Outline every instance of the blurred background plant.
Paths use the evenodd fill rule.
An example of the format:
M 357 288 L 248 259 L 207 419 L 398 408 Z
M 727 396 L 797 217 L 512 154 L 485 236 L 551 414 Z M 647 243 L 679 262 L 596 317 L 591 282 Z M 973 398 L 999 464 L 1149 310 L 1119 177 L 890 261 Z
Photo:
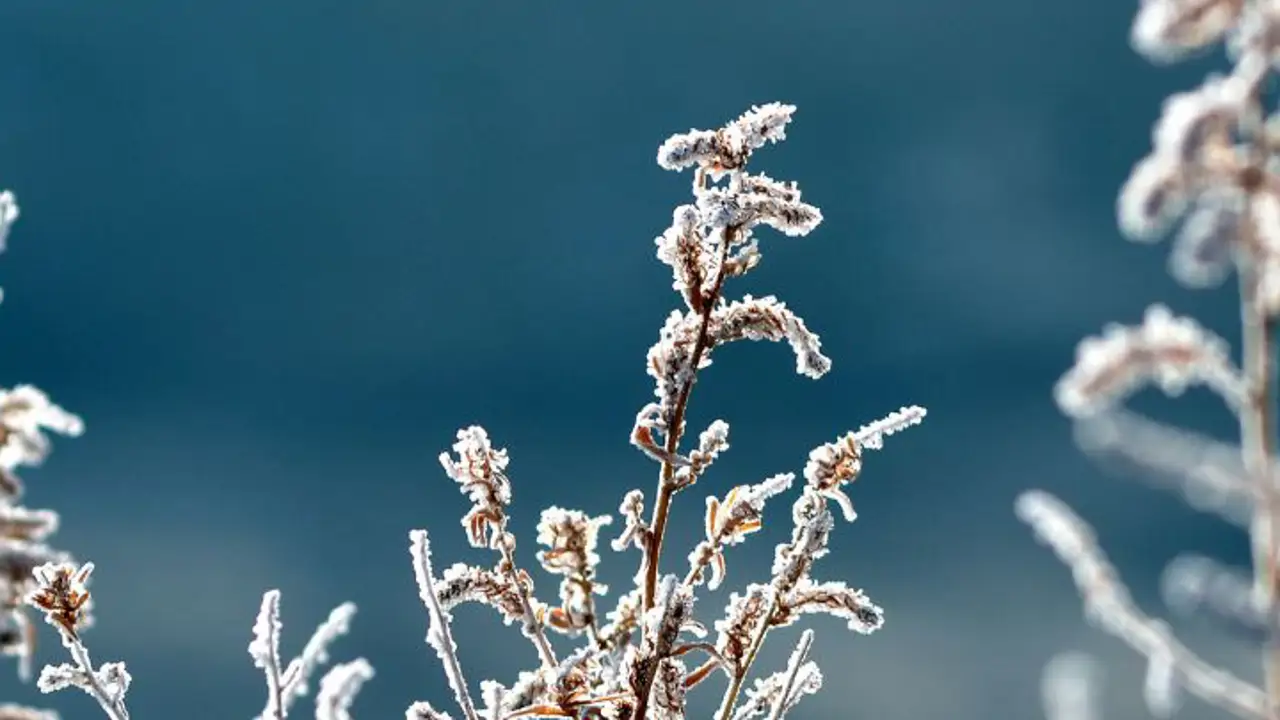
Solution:
M 1150 305 L 1140 326 L 1112 325 L 1078 345 L 1075 364 L 1054 389 L 1061 411 L 1076 420 L 1086 450 L 1124 460 L 1159 477 L 1171 478 L 1194 507 L 1213 511 L 1247 529 L 1253 568 L 1243 573 L 1199 555 L 1177 556 L 1165 571 L 1165 592 L 1170 604 L 1185 612 L 1202 608 L 1261 642 L 1262 681 L 1255 685 L 1206 660 L 1177 638 L 1168 624 L 1143 612 L 1099 545 L 1094 531 L 1061 500 L 1045 491 L 1026 492 L 1017 499 L 1017 512 L 1070 568 L 1090 620 L 1144 656 L 1147 664 L 1143 696 L 1151 713 L 1165 718 L 1177 710 L 1182 689 L 1241 718 L 1280 719 L 1280 644 L 1275 636 L 1280 573 L 1280 490 L 1276 478 L 1276 334 L 1280 300 L 1280 115 L 1273 115 L 1273 73 L 1280 56 L 1280 4 L 1269 0 L 1143 0 L 1132 27 L 1131 41 L 1140 54 L 1157 63 L 1170 63 L 1224 41 L 1233 66 L 1227 75 L 1210 74 L 1196 89 L 1169 96 L 1152 133 L 1153 150 L 1135 166 L 1118 199 L 1119 226 L 1134 240 L 1152 241 L 1178 226 L 1168 270 L 1180 282 L 1195 289 L 1219 286 L 1234 270 L 1238 278 L 1241 333 L 1238 368 L 1229 344 L 1190 318 L 1176 316 L 1164 305 Z M 1126 398 L 1144 386 L 1155 386 L 1170 396 L 1181 396 L 1189 386 L 1204 386 L 1238 419 L 1240 442 L 1235 448 L 1122 408 Z

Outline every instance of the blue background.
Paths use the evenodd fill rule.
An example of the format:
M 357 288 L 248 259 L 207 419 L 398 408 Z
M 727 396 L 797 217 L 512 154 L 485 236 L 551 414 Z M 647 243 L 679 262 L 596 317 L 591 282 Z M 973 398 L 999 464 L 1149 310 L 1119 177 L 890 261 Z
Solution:
M 1141 717 L 1138 658 L 1085 624 L 1068 575 L 1011 515 L 1015 494 L 1033 485 L 1059 492 L 1092 521 L 1143 605 L 1157 611 L 1160 567 L 1182 549 L 1245 563 L 1243 534 L 1163 493 L 1104 474 L 1075 448 L 1049 394 L 1080 338 L 1112 320 L 1137 321 L 1149 301 L 1164 300 L 1235 339 L 1234 291 L 1185 292 L 1165 275 L 1166 250 L 1123 243 L 1114 226 L 1114 194 L 1147 145 L 1161 98 L 1222 64 L 1217 56 L 1168 70 L 1148 66 L 1126 45 L 1133 3 L 990 0 L 609 2 L 9 0 L 0 5 L 0 184 L 16 191 L 23 213 L 0 264 L 0 378 L 37 384 L 88 422 L 83 439 L 60 442 L 46 469 L 27 472 L 29 504 L 63 512 L 56 544 L 94 562 L 99 625 L 87 638 L 96 660 L 127 660 L 134 717 L 248 718 L 262 710 L 265 684 L 245 651 L 262 591 L 282 589 L 286 654 L 292 655 L 333 605 L 351 599 L 361 608 L 335 658 L 367 657 L 379 671 L 354 708 L 358 719 L 398 717 L 413 699 L 449 706 L 442 673 L 428 648 L 406 548 L 409 528 L 432 530 L 439 564 L 492 559 L 466 547 L 459 519 L 467 503 L 436 463 L 459 427 L 480 422 L 511 455 L 520 557 L 532 567 L 538 510 L 552 503 L 612 514 L 627 488 L 652 489 L 656 467 L 626 443 L 635 411 L 652 397 L 643 357 L 677 298 L 652 245 L 689 183 L 654 164 L 655 147 L 672 132 L 719 125 L 754 103 L 782 100 L 800 107 L 786 142 L 758 154 L 757 169 L 799 184 L 827 221 L 806 239 L 761 232 L 764 264 L 731 292 L 780 295 L 820 334 L 835 369 L 818 383 L 795 375 L 787 347 L 745 344 L 722 351 L 695 391 L 691 431 L 718 417 L 730 422 L 732 449 L 675 510 L 667 568 L 678 569 L 700 530 L 702 495 L 802 467 L 810 448 L 907 403 L 928 405 L 929 420 L 873 456 L 851 493 L 862 517 L 839 530 L 820 576 L 849 579 L 887 609 L 884 631 L 864 638 L 822 619 L 815 654 L 829 686 L 801 707 L 800 718 L 1037 718 L 1039 668 L 1059 649 L 1088 649 L 1108 662 L 1107 717 Z M 471 684 L 533 664 L 533 650 L 483 608 L 465 608 L 455 624 Z M 729 555 L 728 591 L 761 577 L 788 525 L 787 501 L 773 505 L 768 528 Z M 1178 627 L 1211 658 L 1255 677 L 1251 648 L 1193 623 Z M 1229 438 L 1231 419 L 1197 394 L 1185 403 L 1151 404 L 1185 423 Z M 4 678 L 0 697 L 62 708 L 69 719 L 98 713 L 86 696 L 50 697 Z M 606 579 L 623 588 L 637 558 L 606 551 Z M 780 668 L 795 636 L 781 632 L 759 667 Z M 728 600 L 723 590 L 698 605 L 709 625 Z M 42 660 L 62 660 L 46 628 Z M 1194 702 L 1183 717 L 1215 716 Z M 556 581 L 538 575 L 546 599 Z

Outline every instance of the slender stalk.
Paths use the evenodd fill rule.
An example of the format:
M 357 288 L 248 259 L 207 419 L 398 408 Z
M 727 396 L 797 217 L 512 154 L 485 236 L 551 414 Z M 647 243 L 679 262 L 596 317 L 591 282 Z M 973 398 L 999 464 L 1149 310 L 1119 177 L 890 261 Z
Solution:
M 813 630 L 805 630 L 788 664 L 786 680 L 771 710 L 768 720 L 781 720 L 787 709 L 787 705 L 795 688 L 799 673 L 806 661 L 813 642 Z
M 89 684 L 88 690 L 111 720 L 129 720 L 129 714 L 121 698 L 108 692 L 99 680 L 87 650 L 80 640 L 74 638 L 65 644 L 80 670 L 84 673 Z M 277 705 L 277 712 L 284 718 L 283 705 Z
M 456 643 L 453 639 L 448 616 L 441 607 L 430 560 L 430 547 L 428 533 L 424 530 L 414 530 L 410 532 L 412 557 L 420 595 L 428 613 L 430 623 L 426 640 L 436 651 L 443 665 L 447 677 L 466 720 L 480 720 L 456 654 Z
M 537 650 L 544 667 L 553 668 L 558 665 L 558 661 L 547 639 L 543 625 L 534 613 L 530 596 L 530 589 L 521 576 L 514 559 L 514 539 L 507 535 L 499 545 L 503 561 L 511 580 L 516 586 L 521 605 L 523 620 L 530 638 Z
M 593 584 L 588 577 L 587 581 L 577 582 L 585 597 L 586 631 L 590 643 L 597 648 L 605 649 L 600 633 L 598 616 L 594 596 L 594 589 Z
M 725 228 L 720 250 L 721 254 L 719 266 L 713 288 L 705 300 L 699 328 L 690 357 L 690 370 L 685 383 L 680 389 L 667 429 L 665 449 L 668 457 L 674 458 L 678 450 L 685 415 L 700 360 L 708 347 L 710 319 L 716 302 L 720 296 L 725 278 L 724 267 L 730 247 L 738 231 L 735 227 Z M 668 460 L 662 462 L 648 548 L 643 555 L 644 571 L 643 608 L 646 612 L 654 606 L 660 564 L 659 560 L 672 498 L 678 489 L 674 482 L 675 465 Z M 632 716 L 633 720 L 644 720 L 647 712 L 648 699 L 653 677 L 649 677 L 645 685 L 637 690 L 636 705 Z M 695 182 L 702 182 L 701 173 Z
M 737 668 L 730 683 L 723 696 L 720 711 L 719 720 L 730 720 L 735 705 L 743 684 L 764 642 L 765 638 L 772 625 L 773 616 L 779 599 L 775 596 L 765 614 L 759 631 L 754 638 L 748 653 L 740 668 Z
M 724 267 L 730 246 L 737 233 L 737 228 L 730 227 L 725 230 L 720 250 L 721 256 L 715 283 L 705 302 L 698 332 L 690 358 L 690 372 L 685 383 L 680 389 L 667 429 L 665 451 L 669 457 L 675 457 L 682 435 L 684 420 L 696 373 L 703 354 L 707 350 L 710 319 L 716 302 L 720 296 L 725 278 Z M 669 514 L 671 500 L 677 489 L 674 483 L 675 464 L 665 460 L 661 467 L 655 507 L 650 526 L 652 530 L 649 551 L 644 553 L 645 577 L 643 596 L 643 608 L 646 612 L 654 606 L 659 567 L 659 558 Z
M 1250 526 L 1255 599 L 1263 607 L 1274 608 L 1277 597 L 1277 547 L 1276 526 L 1280 513 L 1280 496 L 1271 475 L 1271 460 L 1275 455 L 1275 367 L 1275 322 L 1264 315 L 1257 302 L 1259 270 L 1249 263 L 1241 263 L 1242 332 L 1243 338 L 1242 367 L 1247 389 L 1247 400 L 1239 414 L 1242 444 L 1242 458 L 1247 475 L 1257 484 L 1259 495 Z M 1270 637 L 1263 651 L 1264 680 L 1268 701 L 1268 717 L 1272 720 L 1280 720 L 1280 644 Z M 1252 220 L 1242 223 L 1246 247 L 1256 247 Z

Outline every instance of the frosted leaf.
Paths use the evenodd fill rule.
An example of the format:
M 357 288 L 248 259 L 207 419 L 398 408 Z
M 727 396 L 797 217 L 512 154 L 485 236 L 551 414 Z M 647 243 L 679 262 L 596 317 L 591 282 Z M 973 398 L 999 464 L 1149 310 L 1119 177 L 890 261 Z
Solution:
M 1059 380 L 1055 388 L 1055 399 L 1064 413 L 1074 417 L 1083 417 L 1105 410 L 1135 390 L 1144 382 L 1153 382 L 1169 395 L 1178 395 L 1193 383 L 1205 384 L 1233 405 L 1241 401 L 1243 389 L 1239 374 L 1230 360 L 1226 343 L 1190 318 L 1173 316 L 1165 306 L 1156 304 L 1147 309 L 1142 326 L 1130 327 L 1108 325 L 1101 335 L 1084 339 L 1077 348 L 1075 365 Z
M 1196 162 L 1208 139 L 1215 136 L 1224 137 L 1240 124 L 1249 106 L 1250 88 L 1241 78 L 1234 76 L 1208 78 L 1195 90 L 1173 94 L 1163 103 L 1161 116 L 1153 131 L 1154 153 L 1176 158 L 1183 162 Z
M 32 385 L 19 385 L 10 390 L 0 390 L 0 467 L 10 471 L 21 465 L 39 465 L 47 456 L 52 445 L 42 430 L 46 429 L 60 434 L 75 437 L 83 432 L 83 423 L 79 417 L 50 402 L 47 395 Z
M 286 707 L 293 698 L 304 697 L 308 690 L 307 684 L 318 666 L 328 661 L 328 648 L 335 640 L 349 632 L 351 621 L 356 611 L 356 606 L 352 603 L 343 603 L 331 611 L 327 619 L 317 627 L 299 655 L 289 663 L 281 677 Z
M 37 688 L 43 693 L 48 694 L 72 687 L 83 687 L 89 685 L 87 675 L 77 667 L 66 663 L 55 665 L 47 665 L 43 667 L 37 682 Z
M 686 696 L 684 682 L 686 671 L 683 662 L 673 658 L 664 658 L 659 664 L 657 674 L 651 687 L 648 718 L 655 720 L 684 720 Z
M 729 448 L 728 438 L 729 426 L 724 420 L 716 419 L 699 436 L 698 447 L 689 454 L 688 460 L 689 464 L 678 468 L 675 475 L 675 486 L 682 487 L 693 484 L 701 474 L 705 472 L 720 454 Z
M 605 515 L 592 518 L 578 510 L 569 510 L 553 506 L 544 510 L 537 528 L 537 541 L 550 549 L 538 553 L 537 557 L 547 571 L 551 573 L 584 578 L 589 576 L 599 564 L 601 558 L 596 552 L 600 528 L 611 524 L 612 517 Z
M 374 669 L 364 658 L 336 665 L 323 676 L 317 693 L 315 714 L 316 720 L 351 720 L 350 707 L 362 685 L 374 676 Z
M 894 434 L 922 422 L 927 413 L 926 409 L 920 406 L 904 406 L 898 410 L 839 438 L 834 442 L 818 446 L 811 451 L 803 473 L 808 484 L 823 496 L 838 503 L 847 521 L 851 522 L 857 517 L 851 501 L 840 487 L 855 480 L 861 469 L 861 458 L 863 449 L 880 449 L 886 436 Z
M 785 128 L 797 108 L 793 105 L 774 102 L 763 105 L 755 106 L 727 126 L 726 130 L 739 138 L 743 146 L 751 150 L 757 149 L 767 143 L 780 142 L 786 138 Z
M 267 685 L 267 699 L 265 708 L 259 717 L 268 720 L 285 716 L 295 701 L 308 693 L 307 684 L 318 666 L 328 661 L 328 647 L 339 637 L 347 633 L 356 608 L 353 603 L 345 603 L 332 610 L 328 618 L 317 627 L 299 655 L 282 668 L 279 652 L 279 639 L 282 627 L 279 608 L 280 590 L 273 589 L 265 592 L 253 629 L 253 639 L 248 648 L 255 666 L 263 669 Z
M 1187 205 L 1187 181 L 1184 168 L 1177 158 L 1164 154 L 1151 154 L 1138 163 L 1123 186 L 1117 202 L 1117 215 L 1120 228 L 1131 239 L 1139 241 L 1152 241 L 1158 239 L 1181 214 Z
M 809 330 L 802 319 L 773 296 L 756 299 L 747 294 L 741 301 L 735 301 L 713 311 L 710 333 L 716 346 L 742 339 L 778 341 L 786 339 L 796 354 L 796 372 L 816 380 L 831 368 L 831 360 L 821 353 L 821 343 L 818 335 Z
M 756 106 L 718 131 L 694 130 L 669 137 L 660 147 L 657 156 L 658 165 L 669 170 L 681 170 L 696 166 L 718 171 L 737 169 L 744 165 L 752 152 L 765 144 L 785 140 L 785 128 L 795 110 L 794 106 L 777 103 Z
M 762 624 L 767 622 L 774 608 L 777 594 L 772 586 L 754 583 L 747 586 L 743 594 L 733 593 L 730 597 L 723 619 L 715 621 L 714 626 L 718 633 L 716 646 L 721 655 L 737 667 L 744 661 Z
M 658 259 L 673 269 L 673 288 L 681 294 L 690 309 L 700 313 L 704 305 L 702 292 L 705 279 L 714 275 L 718 261 L 718 255 L 714 247 L 707 247 L 707 239 L 700 230 L 701 222 L 697 208 L 692 205 L 681 205 L 674 212 L 671 226 L 655 239 Z
M 59 523 L 59 514 L 50 510 L 34 510 L 22 506 L 0 503 L 0 537 L 39 542 L 57 530 Z
M 806 235 L 821 223 L 822 215 L 816 207 L 800 201 L 800 194 L 794 183 L 783 184 L 762 176 L 743 176 L 737 185 L 732 184 L 727 188 L 710 188 L 698 194 L 697 205 L 702 221 L 712 228 L 750 228 L 758 224 L 767 225 L 789 236 Z
M 427 702 L 423 701 L 419 701 L 410 706 L 406 711 L 405 720 L 452 720 L 451 716 L 447 713 L 436 709 Z
M 793 526 L 791 540 L 777 545 L 772 569 L 773 585 L 788 590 L 807 575 L 816 560 L 827 554 L 830 534 L 835 524 L 823 495 L 818 490 L 810 485 L 792 505 Z
M 657 155 L 657 161 L 660 167 L 669 170 L 683 170 L 696 165 L 711 166 L 722 153 L 721 147 L 723 142 L 716 131 L 692 130 L 690 132 L 673 135 L 660 146 Z
M 1280 13 L 1274 3 L 1264 2 L 1247 5 L 1227 38 L 1228 55 L 1237 62 L 1241 62 L 1250 57 L 1259 58 L 1264 64 L 1270 63 L 1273 68 L 1280 57 Z
M 814 613 L 828 614 L 846 620 L 849 629 L 861 634 L 869 634 L 881 628 L 884 622 L 884 610 L 871 601 L 861 590 L 849 587 L 843 582 L 828 582 L 818 583 L 806 578 L 800 581 L 780 605 L 780 624 L 787 624 L 794 621 L 797 614 Z
M 712 569 L 707 588 L 717 589 L 724 578 L 725 570 L 724 547 L 741 543 L 747 535 L 762 528 L 764 504 L 768 499 L 788 489 L 794 480 L 792 472 L 773 476 L 755 485 L 737 486 L 728 493 L 723 502 L 712 496 L 706 497 L 705 538 L 691 552 L 689 558 L 695 582 L 701 579 L 703 567 L 709 564 Z
M 445 570 L 435 589 L 442 609 L 447 612 L 463 602 L 476 602 L 489 606 L 499 612 L 505 625 L 523 621 L 523 603 L 519 589 L 510 577 L 487 569 L 457 563 Z
M 860 448 L 871 449 L 882 449 L 884 437 L 889 436 L 921 423 L 927 414 L 927 410 L 920 406 L 912 406 L 903 407 L 878 420 L 861 427 L 853 433 L 853 439 Z
M 59 715 L 53 711 L 36 709 L 9 703 L 0 704 L 0 720 L 60 720 Z
M 1220 40 L 1238 18 L 1242 3 L 1231 0 L 1143 0 L 1131 31 L 1131 43 L 1138 52 L 1153 61 L 1165 63 L 1172 62 Z
M 1170 273 L 1187 287 L 1202 288 L 1216 286 L 1224 280 L 1231 268 L 1233 247 L 1240 233 L 1240 196 L 1234 195 L 1209 201 L 1203 199 L 1184 221 L 1175 240 L 1170 258 Z
M 1207 557 L 1186 553 L 1177 557 L 1166 566 L 1161 582 L 1161 593 L 1167 605 L 1176 612 L 1185 615 L 1205 611 L 1234 630 L 1243 631 L 1254 638 L 1267 638 L 1276 628 L 1276 609 L 1268 610 L 1266 598 L 1256 598 L 1252 580 L 1246 573 L 1223 565 Z

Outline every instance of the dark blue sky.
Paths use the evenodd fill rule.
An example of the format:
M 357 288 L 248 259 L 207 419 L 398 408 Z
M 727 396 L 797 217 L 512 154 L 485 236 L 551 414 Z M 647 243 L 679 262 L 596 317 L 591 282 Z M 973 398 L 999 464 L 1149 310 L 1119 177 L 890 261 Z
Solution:
M 827 221 L 806 239 L 762 234 L 763 266 L 734 292 L 779 295 L 819 333 L 835 369 L 818 383 L 794 375 L 787 348 L 747 344 L 722 352 L 695 392 L 692 427 L 726 418 L 734 446 L 707 480 L 707 493 L 801 467 L 810 448 L 907 403 L 928 405 L 930 419 L 871 458 L 852 494 L 862 517 L 840 531 L 823 576 L 850 579 L 886 609 L 886 628 L 871 638 L 844 636 L 841 623 L 823 622 L 815 651 L 830 684 L 799 717 L 992 719 L 1037 717 L 1038 668 L 1060 648 L 1098 651 L 1115 671 L 1106 697 L 1113 708 L 1136 708 L 1140 662 L 1083 624 L 1068 576 L 1011 516 L 1019 489 L 1045 486 L 1077 504 L 1152 609 L 1160 566 L 1182 548 L 1243 562 L 1245 542 L 1232 528 L 1182 509 L 1174 499 L 1101 473 L 1077 452 L 1049 394 L 1079 338 L 1111 320 L 1137 321 L 1149 302 L 1161 299 L 1235 337 L 1232 291 L 1184 292 L 1165 276 L 1165 249 L 1127 245 L 1114 228 L 1114 193 L 1146 147 L 1161 97 L 1196 80 L 1217 58 L 1170 70 L 1148 67 L 1126 47 L 1132 3 L 991 0 L 608 2 L 368 0 L 168 1 L 10 0 L 0 5 L 0 184 L 17 192 L 23 215 L 0 262 L 0 378 L 38 384 L 88 422 L 84 438 L 60 443 L 47 468 L 27 473 L 30 504 L 64 512 L 59 544 L 94 562 L 99 625 L 88 638 L 96 659 L 128 661 L 134 717 L 248 718 L 262 709 L 265 686 L 245 651 L 262 590 L 282 589 L 286 650 L 293 653 L 332 606 L 349 599 L 361 609 L 336 658 L 368 657 L 379 673 L 356 704 L 359 719 L 398 717 L 413 699 L 447 700 L 412 582 L 406 531 L 431 528 L 439 562 L 490 560 L 467 548 L 457 520 L 467 505 L 435 461 L 459 427 L 480 422 L 510 454 L 521 555 L 531 565 L 538 509 L 552 503 L 612 514 L 626 489 L 651 487 L 655 468 L 625 442 L 636 410 L 651 398 L 643 357 L 677 298 L 652 245 L 689 183 L 654 164 L 656 146 L 672 132 L 719 125 L 755 103 L 784 100 L 800 107 L 786 142 L 758 155 L 758 166 L 773 177 L 796 180 Z M 505 679 L 533 658 L 513 631 L 480 609 L 457 613 L 469 676 Z M 730 591 L 765 571 L 788 514 L 779 504 L 775 523 L 730 557 Z M 685 494 L 672 522 L 676 562 L 699 532 L 701 498 Z M 1211 655 L 1253 673 L 1249 649 L 1206 634 Z M 1225 435 L 1228 419 L 1192 401 L 1180 419 Z M 606 578 L 621 588 L 636 558 L 606 553 Z M 86 697 L 50 699 L 72 719 L 98 712 Z M 39 702 L 35 688 L 2 681 L 5 699 Z M 785 635 L 761 661 L 779 666 L 790 647 Z M 724 590 L 699 605 L 710 621 L 728 598 Z

